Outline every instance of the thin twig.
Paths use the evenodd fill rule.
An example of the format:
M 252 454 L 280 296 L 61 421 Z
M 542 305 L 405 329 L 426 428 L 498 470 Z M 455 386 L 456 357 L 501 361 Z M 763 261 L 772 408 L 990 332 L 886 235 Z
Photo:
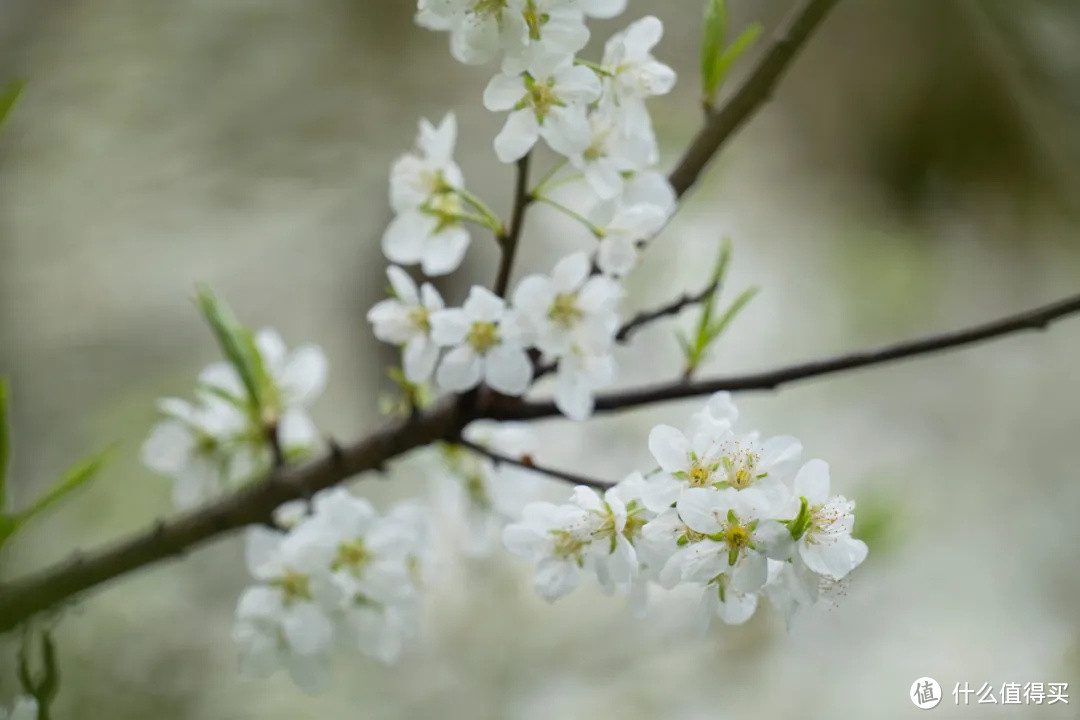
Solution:
M 596 396 L 595 410 L 600 413 L 618 411 L 669 401 L 700 396 L 720 391 L 740 391 L 773 390 L 793 382 L 958 348 L 1028 330 L 1042 330 L 1055 321 L 1080 312 L 1080 293 L 1044 306 L 958 331 L 939 334 L 882 347 L 783 367 L 763 372 L 717 378 L 695 382 L 676 381 L 603 394 Z M 560 415 L 553 402 L 524 402 L 516 400 L 491 409 L 491 417 L 502 420 L 530 420 Z
M 701 291 L 693 294 L 687 293 L 665 304 L 654 309 L 641 312 L 622 325 L 615 337 L 616 341 L 623 343 L 627 342 L 633 334 L 645 326 L 665 317 L 678 315 L 683 309 L 702 303 L 717 290 L 722 280 L 718 278 Z
M 515 458 L 495 452 L 481 445 L 465 440 L 456 440 L 457 444 L 477 454 L 487 457 L 496 463 L 514 466 L 548 476 L 555 479 L 575 485 L 581 485 L 604 491 L 614 485 L 613 483 L 563 471 L 535 464 L 530 458 Z
M 501 251 L 500 263 L 497 278 L 494 285 L 494 292 L 501 297 L 505 296 L 508 289 L 512 270 L 518 246 L 524 225 L 526 211 L 532 200 L 528 187 L 528 180 L 531 154 L 527 154 L 518 161 L 514 203 L 510 223 L 506 231 L 498 236 L 498 241 Z

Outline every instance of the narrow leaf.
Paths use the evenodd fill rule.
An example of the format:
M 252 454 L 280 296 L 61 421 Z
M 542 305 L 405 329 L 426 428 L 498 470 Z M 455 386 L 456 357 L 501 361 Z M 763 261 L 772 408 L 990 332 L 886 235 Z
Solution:
M 15 105 L 23 89 L 24 85 L 22 81 L 17 80 L 10 82 L 0 90 L 0 125 L 1 127 Z
M 18 532 L 30 521 L 38 517 L 90 481 L 104 465 L 112 449 L 111 447 L 69 468 L 54 485 L 28 507 L 21 512 L 0 516 L 0 546 Z
M 235 317 L 227 305 L 216 296 L 208 287 L 200 286 L 196 294 L 196 303 L 209 324 L 224 356 L 237 372 L 255 410 L 261 410 L 262 389 L 260 368 L 262 364 L 261 357 L 255 348 L 251 333 Z
M 717 60 L 715 71 L 718 77 L 717 82 L 717 89 L 723 83 L 731 69 L 742 56 L 757 40 L 765 28 L 759 23 L 753 23 L 745 28 L 726 50 L 721 53 Z
M 700 53 L 702 92 L 702 100 L 709 106 L 722 80 L 721 63 L 727 32 L 726 0 L 706 0 L 703 21 L 703 33 Z
M 6 509 L 7 493 L 7 485 L 10 457 L 9 401 L 9 382 L 7 378 L 0 378 L 0 514 Z
M 753 298 L 760 289 L 756 287 L 746 289 L 738 296 L 731 305 L 709 330 L 709 341 L 712 342 L 722 334 L 728 326 Z

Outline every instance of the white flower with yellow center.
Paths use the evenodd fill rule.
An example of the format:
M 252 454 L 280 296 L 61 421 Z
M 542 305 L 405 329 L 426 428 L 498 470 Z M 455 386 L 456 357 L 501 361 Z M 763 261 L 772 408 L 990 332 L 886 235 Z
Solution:
M 371 308 L 367 315 L 368 321 L 372 324 L 374 334 L 379 340 L 401 346 L 405 377 L 411 383 L 422 383 L 430 378 L 438 358 L 438 345 L 431 339 L 431 314 L 445 308 L 442 297 L 430 283 L 425 283 L 419 288 L 409 275 L 398 266 L 388 266 L 387 274 L 395 297 L 381 301 Z
M 533 585 L 542 598 L 552 601 L 570 592 L 578 586 L 583 570 L 595 574 L 602 587 L 610 592 L 618 585 L 627 585 L 638 573 L 638 564 L 633 546 L 625 533 L 628 520 L 627 508 L 613 488 L 607 490 L 602 497 L 590 488 L 579 486 L 574 489 L 570 503 L 561 505 L 544 502 L 531 503 L 524 508 L 521 521 L 507 526 L 503 532 L 503 542 L 509 551 L 538 565 Z
M 323 551 L 306 536 L 293 534 L 286 535 L 256 526 L 249 531 L 247 539 L 247 560 L 249 571 L 260 584 L 247 588 L 238 601 L 233 636 L 240 649 L 242 669 L 262 678 L 268 676 L 280 667 L 285 667 L 299 687 L 309 691 L 321 689 L 328 679 L 327 660 L 333 645 L 334 631 L 330 614 L 341 597 L 330 581 Z
M 307 451 L 319 442 L 318 432 L 307 414 L 307 407 L 319 396 L 325 384 L 327 363 L 322 351 L 314 346 L 304 346 L 289 353 L 278 333 L 264 328 L 256 334 L 255 345 L 266 375 L 262 401 L 266 404 L 256 411 L 235 369 L 229 363 L 215 363 L 204 369 L 199 377 L 195 404 L 169 397 L 160 401 L 159 408 L 167 418 L 156 426 L 142 448 L 142 460 L 150 469 L 174 478 L 174 501 L 179 508 L 191 507 L 212 497 L 227 489 L 257 478 L 269 469 L 272 458 L 266 429 L 275 427 L 279 443 L 288 457 Z
M 506 124 L 495 140 L 494 146 L 500 161 L 507 163 L 516 161 L 527 154 L 541 137 L 557 153 L 570 156 L 583 152 L 590 144 L 590 130 L 587 115 L 588 105 L 600 97 L 601 85 L 594 71 L 573 63 L 572 58 L 544 56 L 534 60 L 526 72 L 504 72 L 492 78 L 484 93 L 484 107 L 495 112 L 510 111 Z
M 439 194 L 464 189 L 464 176 L 453 158 L 457 135 L 457 122 L 454 113 L 448 113 L 439 125 L 435 126 L 425 119 L 421 121 L 415 150 L 399 158 L 392 167 L 390 178 L 390 194 L 391 204 L 395 212 L 399 213 L 417 209 L 428 204 Z
M 624 176 L 645 169 L 658 161 L 658 150 L 655 136 L 649 123 L 634 122 L 617 112 L 611 103 L 601 102 L 599 107 L 589 114 L 590 143 L 584 150 L 569 157 L 573 166 L 583 173 L 585 179 L 598 198 L 607 201 L 616 199 L 624 191 Z
M 419 0 L 417 23 L 434 30 L 450 31 L 451 35 L 451 55 L 460 62 L 467 64 L 480 64 L 493 60 L 501 51 L 519 55 L 528 46 L 529 32 L 524 13 L 526 0 Z
M 798 471 L 794 483 L 795 496 L 800 499 L 799 513 L 791 524 L 791 532 L 798 537 L 797 546 L 799 556 L 807 568 L 813 572 L 834 580 L 840 580 L 864 561 L 868 553 L 867 544 L 852 537 L 855 503 L 841 495 L 830 496 L 830 482 L 828 465 L 822 460 L 811 460 Z
M 438 311 L 431 315 L 432 337 L 438 345 L 450 348 L 440 363 L 436 375 L 437 383 L 446 391 L 459 392 L 471 389 L 483 381 L 497 391 L 507 395 L 521 395 L 527 388 L 532 376 L 532 366 L 525 349 L 525 334 L 515 314 L 508 310 L 502 298 L 479 286 L 473 286 L 463 307 Z
M 716 393 L 693 418 L 691 438 L 672 426 L 662 425 L 654 427 L 649 437 L 649 448 L 663 471 L 651 477 L 646 498 L 652 508 L 659 511 L 674 504 L 686 489 L 696 487 L 703 488 L 744 490 L 753 488 L 762 493 L 774 504 L 782 503 L 791 496 L 786 484 L 802 453 L 802 444 L 791 436 L 779 436 L 760 441 L 755 434 L 737 436 L 731 429 L 739 414 L 727 393 Z
M 364 653 L 389 663 L 397 657 L 406 639 L 414 635 L 418 598 L 410 561 L 417 546 L 416 527 L 391 515 L 380 517 L 366 500 L 355 496 L 343 487 L 320 492 L 314 499 L 312 517 L 294 532 L 320 548 L 332 582 L 340 596 L 339 611 L 343 625 L 350 633 L 350 640 Z
M 587 253 L 579 252 L 565 257 L 556 264 L 550 277 L 543 275 L 531 275 L 521 280 L 513 295 L 514 308 L 529 325 L 537 348 L 550 357 L 558 358 L 568 354 L 577 340 L 585 337 L 590 345 L 602 347 L 609 344 L 619 325 L 618 308 L 623 292 L 619 284 L 610 278 L 591 274 L 591 264 Z
M 789 529 L 773 518 L 775 506 L 771 505 L 765 495 L 755 490 L 738 491 L 731 488 L 720 490 L 704 488 L 691 488 L 682 494 L 676 506 L 679 515 L 689 528 L 703 537 L 696 541 L 688 540 L 686 546 L 673 556 L 661 574 L 670 577 L 675 574 L 681 581 L 709 583 L 722 573 L 730 574 L 733 588 L 743 593 L 752 593 L 763 587 L 767 579 L 767 559 L 787 560 L 791 554 L 793 541 Z
M 250 417 L 234 404 L 211 394 L 203 394 L 198 403 L 192 403 L 174 398 L 165 398 L 159 401 L 158 408 L 167 418 L 154 427 L 141 449 L 142 462 L 150 469 L 173 479 L 173 502 L 179 508 L 190 508 L 213 497 L 226 489 L 250 479 L 258 470 L 265 439 Z
M 547 502 L 536 502 L 525 505 L 520 522 L 507 525 L 502 534 L 503 543 L 509 551 L 537 565 L 533 586 L 539 595 L 550 602 L 576 589 L 580 582 L 581 570 L 586 561 L 586 554 L 592 542 L 592 529 L 588 512 L 577 505 L 557 505 Z
M 454 271 L 460 266 L 471 240 L 469 232 L 465 226 L 465 219 L 470 216 L 460 195 L 452 192 L 446 192 L 432 196 L 423 206 L 398 214 L 386 229 L 382 238 L 382 249 L 386 257 L 392 262 L 404 265 L 419 264 L 424 274 L 430 276 L 441 276 Z
M 644 99 L 669 93 L 677 80 L 675 72 L 668 66 L 656 60 L 651 51 L 663 37 L 663 24 L 657 17 L 649 16 L 635 22 L 623 31 L 611 37 L 607 43 L 601 65 L 606 72 L 614 101 L 621 107 L 629 106 L 644 112 L 644 107 L 639 105 Z

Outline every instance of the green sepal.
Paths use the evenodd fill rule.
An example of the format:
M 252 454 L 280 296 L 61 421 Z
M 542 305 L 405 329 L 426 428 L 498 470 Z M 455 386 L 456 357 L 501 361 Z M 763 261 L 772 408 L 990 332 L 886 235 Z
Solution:
M 811 516 L 807 498 L 802 495 L 799 512 L 793 520 L 785 522 L 793 539 L 797 541 L 803 536 L 809 527 Z

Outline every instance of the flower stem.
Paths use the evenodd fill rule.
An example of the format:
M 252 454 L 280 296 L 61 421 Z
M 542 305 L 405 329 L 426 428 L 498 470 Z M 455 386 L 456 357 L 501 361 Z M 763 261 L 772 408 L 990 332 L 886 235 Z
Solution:
M 535 196 L 536 200 L 550 206 L 585 226 L 595 237 L 600 238 L 604 237 L 605 233 L 604 229 L 591 222 L 588 218 L 568 207 L 546 196 Z

